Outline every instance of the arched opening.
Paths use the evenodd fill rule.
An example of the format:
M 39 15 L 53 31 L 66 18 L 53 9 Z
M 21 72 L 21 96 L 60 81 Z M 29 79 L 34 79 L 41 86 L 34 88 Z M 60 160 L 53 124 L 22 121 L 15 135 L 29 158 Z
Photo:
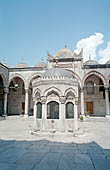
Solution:
M 37 118 L 41 119 L 42 117 L 42 104 L 43 103 L 39 102 L 37 104 Z
M 93 94 L 94 92 L 94 82 L 90 81 L 88 81 L 86 85 L 87 85 L 87 94 Z
M 84 98 L 85 106 L 84 104 L 85 109 L 85 113 L 90 115 L 93 116 L 91 115 L 98 116 L 105 116 L 106 110 L 105 105 L 106 107 L 105 100 L 105 92 L 103 80 L 98 75 L 93 74 L 89 75 L 85 80 L 84 85 Z
M 48 103 L 47 106 L 47 119 L 59 119 L 59 103 L 55 101 L 52 101 Z
M 12 79 L 9 85 L 9 89 L 8 100 L 8 115 L 17 115 L 24 114 L 25 110 L 25 86 L 23 81 L 20 77 L 16 77 Z
M 66 102 L 66 119 L 74 118 L 74 104 L 72 102 L 68 102 L 67 104 Z
M 0 76 L 0 114 L 1 116 L 4 110 L 4 89 L 3 84 L 4 86 L 3 82 L 3 79 L 1 75 Z

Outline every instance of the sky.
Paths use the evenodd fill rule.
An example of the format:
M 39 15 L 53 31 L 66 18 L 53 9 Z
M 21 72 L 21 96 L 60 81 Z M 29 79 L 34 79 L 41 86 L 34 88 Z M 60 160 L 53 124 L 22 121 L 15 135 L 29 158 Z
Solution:
M 67 47 L 73 50 L 77 53 L 79 53 L 82 47 L 84 52 L 83 56 L 85 61 L 89 59 L 89 55 L 92 59 L 96 60 L 100 63 L 104 63 L 110 59 L 110 0 L 0 0 L 0 60 L 1 62 L 5 61 L 7 63 L 12 67 L 23 59 L 30 66 L 34 66 L 35 64 L 40 62 L 42 57 L 46 63 L 47 49 L 51 55 L 55 55 L 56 52 L 64 47 L 66 42 Z

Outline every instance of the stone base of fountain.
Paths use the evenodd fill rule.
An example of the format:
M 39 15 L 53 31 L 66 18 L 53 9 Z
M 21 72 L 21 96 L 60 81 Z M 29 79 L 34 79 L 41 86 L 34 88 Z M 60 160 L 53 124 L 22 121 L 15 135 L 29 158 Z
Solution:
M 39 130 L 34 130 L 34 129 L 30 131 L 30 134 L 33 135 L 41 137 L 60 137 L 58 138 L 67 137 L 81 137 L 85 136 L 88 132 L 87 129 L 83 128 L 80 129 L 79 127 L 79 129 L 74 131 L 75 130 L 71 130 L 69 129 L 68 131 L 62 132 L 57 132 L 56 129 L 51 129 L 47 132 L 43 132 Z

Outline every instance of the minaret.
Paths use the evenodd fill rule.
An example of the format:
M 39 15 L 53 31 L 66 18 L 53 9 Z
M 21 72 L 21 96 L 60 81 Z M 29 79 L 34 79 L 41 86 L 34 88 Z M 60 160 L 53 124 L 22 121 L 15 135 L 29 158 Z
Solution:
M 56 67 L 58 67 L 58 56 L 56 56 Z
M 67 48 L 67 44 L 65 43 L 64 47 Z
M 42 55 L 41 62 L 45 61 L 44 60 L 44 57 Z
M 24 59 L 25 58 L 21 57 L 21 62 L 24 63 Z
M 6 59 L 5 55 L 3 58 L 3 63 L 5 63 Z
M 89 60 L 91 60 L 91 54 L 89 54 Z

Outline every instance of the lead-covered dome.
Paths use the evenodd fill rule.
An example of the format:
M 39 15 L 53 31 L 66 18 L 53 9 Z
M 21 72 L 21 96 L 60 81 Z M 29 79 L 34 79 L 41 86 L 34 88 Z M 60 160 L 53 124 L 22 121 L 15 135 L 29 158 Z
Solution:
M 97 61 L 93 60 L 88 60 L 83 64 L 86 65 L 95 65 L 99 64 Z
M 42 60 L 40 63 L 36 64 L 35 63 L 35 67 L 46 67 L 47 66 L 46 63 L 45 64 Z
M 60 68 L 52 68 L 48 70 L 43 73 L 42 76 L 43 77 L 47 78 L 48 77 L 62 77 L 73 78 L 72 73 L 64 69 Z
M 9 67 L 11 66 L 6 63 L 1 63 L 8 68 L 11 68 Z
M 15 65 L 14 68 L 24 68 L 29 67 L 28 64 L 27 64 L 23 61 L 21 61 L 21 62 Z
M 110 64 L 110 60 L 105 63 L 106 64 Z
M 62 48 L 62 49 L 58 51 L 55 55 L 55 57 L 62 58 L 72 58 L 76 56 L 76 53 L 70 49 L 68 48 Z

